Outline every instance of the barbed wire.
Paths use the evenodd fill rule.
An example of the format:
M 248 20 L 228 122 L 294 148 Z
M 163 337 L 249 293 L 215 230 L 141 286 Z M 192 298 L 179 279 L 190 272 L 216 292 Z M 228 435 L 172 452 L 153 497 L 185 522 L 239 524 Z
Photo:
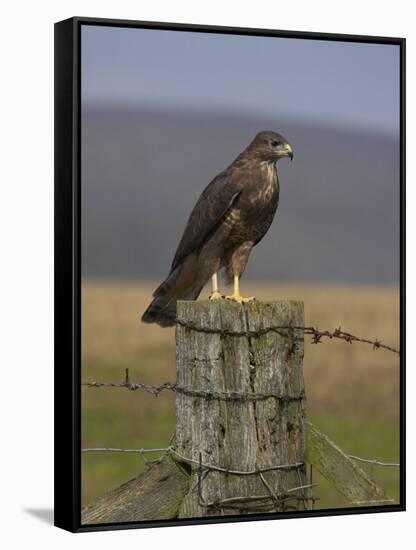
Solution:
M 244 506 L 265 506 L 270 500 L 276 509 L 286 510 L 292 507 L 289 502 L 303 502 L 305 511 L 309 503 L 311 510 L 319 498 L 310 493 L 317 484 L 312 483 L 312 466 L 310 476 L 310 483 L 303 484 L 300 469 L 306 466 L 304 462 L 274 465 L 245 471 L 232 469 L 221 465 L 203 463 L 201 453 L 198 460 L 182 455 L 172 444 L 174 438 L 173 434 L 167 447 L 134 449 L 130 448 L 93 447 L 80 449 L 83 452 L 138 453 L 146 466 L 159 463 L 168 455 L 172 455 L 181 462 L 198 467 L 190 472 L 197 476 L 196 488 L 198 492 L 198 501 L 201 506 L 216 508 L 240 508 Z M 91 388 L 125 388 L 131 391 L 143 390 L 157 397 L 164 391 L 169 391 L 209 399 L 237 401 L 254 401 L 272 398 L 287 402 L 305 399 L 304 391 L 294 395 L 289 395 L 278 392 L 261 393 L 257 392 L 244 392 L 233 390 L 224 391 L 207 389 L 197 389 L 170 382 L 159 384 L 131 383 L 129 373 L 129 369 L 125 369 L 125 380 L 119 383 L 93 382 L 82 382 L 81 385 Z M 333 331 L 323 331 L 311 326 L 274 326 L 264 327 L 256 330 L 232 331 L 225 329 L 206 328 L 177 319 L 177 324 L 188 330 L 223 336 L 256 338 L 272 332 L 288 337 L 295 341 L 295 330 L 312 337 L 312 344 L 320 344 L 324 338 L 342 340 L 348 343 L 359 342 L 372 345 L 373 350 L 381 348 L 400 355 L 400 351 L 390 346 L 383 344 L 378 339 L 372 340 L 355 336 L 338 328 Z M 208 502 L 202 496 L 202 479 L 211 471 L 240 476 L 257 476 L 266 490 L 267 494 L 244 496 L 235 496 Z M 300 485 L 276 495 L 263 473 L 272 471 L 297 471 Z M 400 467 L 400 464 L 383 462 L 377 459 L 368 459 L 348 454 L 350 459 L 377 466 Z M 353 504 L 361 505 L 371 503 L 375 505 L 376 501 L 358 501 Z M 157 454 L 161 455 L 154 459 L 147 458 L 148 454 Z M 379 503 L 393 502 L 390 499 Z
M 169 447 L 163 448 L 146 449 L 142 448 L 141 449 L 115 448 L 111 448 L 97 447 L 95 448 L 85 448 L 81 449 L 81 452 L 99 452 L 122 453 L 134 453 L 139 455 L 143 462 L 146 466 L 154 464 L 159 464 L 165 457 L 170 451 Z M 164 453 L 156 459 L 147 459 L 145 455 L 151 453 Z
M 240 509 L 242 505 L 247 505 L 251 503 L 259 503 L 260 507 L 264 502 L 272 501 L 276 510 L 287 508 L 287 502 L 293 500 L 298 502 L 302 501 L 306 510 L 306 502 L 310 501 L 313 503 L 320 498 L 312 495 L 308 496 L 305 493 L 305 489 L 310 489 L 317 486 L 317 484 L 304 484 L 287 490 L 283 493 L 279 494 L 275 493 L 263 474 L 264 470 L 259 470 L 256 472 L 265 487 L 269 493 L 263 495 L 235 496 L 216 500 L 209 502 L 205 500 L 202 494 L 202 480 L 205 472 L 200 453 L 199 454 L 199 461 L 195 461 L 199 466 L 196 472 L 197 476 L 197 482 L 196 486 L 198 493 L 198 503 L 201 507 L 222 508 L 235 508 Z M 304 463 L 299 463 L 294 466 L 299 473 L 299 468 Z M 291 494 L 302 491 L 302 496 Z
M 320 498 L 312 495 L 302 495 L 302 496 L 286 494 L 287 493 L 279 494 L 272 493 L 274 494 L 230 497 L 210 502 L 207 502 L 199 495 L 199 504 L 204 507 L 225 508 L 236 508 L 240 509 L 244 504 L 248 504 L 251 502 L 261 502 L 272 500 L 277 509 L 284 507 L 284 503 L 285 503 L 291 500 L 300 501 L 304 503 L 306 508 L 306 501 L 316 501 Z M 306 485 L 296 490 L 299 490 L 312 487 L 310 485 Z
M 171 444 L 174 438 L 173 434 L 167 447 L 149 448 L 116 448 L 106 447 L 82 448 L 80 452 L 137 453 L 146 466 L 150 466 L 161 463 L 168 455 L 173 455 L 181 462 L 199 467 L 190 473 L 197 476 L 196 486 L 198 493 L 198 502 L 201 507 L 214 508 L 240 508 L 244 505 L 257 505 L 263 507 L 271 500 L 277 510 L 287 510 L 289 501 L 302 502 L 305 510 L 309 509 L 313 511 L 316 501 L 320 499 L 309 492 L 319 484 L 313 483 L 312 474 L 312 465 L 310 465 L 309 483 L 302 484 L 300 469 L 306 466 L 304 462 L 274 465 L 245 471 L 233 469 L 215 464 L 209 464 L 202 462 L 202 456 L 199 452 L 199 460 L 189 458 L 178 452 L 176 448 Z M 208 502 L 202 497 L 202 481 L 205 475 L 212 471 L 238 476 L 258 476 L 263 485 L 267 489 L 267 494 L 244 496 L 235 496 Z M 276 494 L 266 479 L 264 473 L 273 471 L 296 471 L 300 482 L 299 486 L 291 488 L 280 494 Z M 400 464 L 382 462 L 377 459 L 367 459 L 353 455 L 347 455 L 352 459 L 378 466 L 400 467 Z M 359 506 L 393 503 L 395 499 L 387 499 L 383 500 L 357 501 L 351 503 Z M 161 454 L 157 459 L 146 459 L 145 454 Z M 301 495 L 291 494 L 301 492 Z
M 222 400 L 246 400 L 250 401 L 265 400 L 271 398 L 287 402 L 301 400 L 305 397 L 303 392 L 296 395 L 289 395 L 273 392 L 266 393 L 252 392 L 242 392 L 234 390 L 223 391 L 207 389 L 197 389 L 183 386 L 177 383 L 165 382 L 158 385 L 142 383 L 131 383 L 129 377 L 129 370 L 125 369 L 125 381 L 118 383 L 110 383 L 93 381 L 80 383 L 84 386 L 99 388 L 125 388 L 131 391 L 143 390 L 155 396 L 159 395 L 164 391 L 169 391 L 186 394 L 191 396 Z M 202 327 L 191 323 L 176 319 L 177 324 L 187 329 L 210 334 L 219 334 L 223 336 L 252 337 L 258 337 L 271 332 L 278 332 L 280 335 L 282 330 L 288 331 L 283 336 L 291 335 L 294 339 L 294 331 L 300 331 L 312 337 L 312 344 L 321 343 L 323 338 L 340 339 L 349 343 L 358 342 L 372 345 L 373 350 L 381 348 L 400 355 L 400 351 L 390 346 L 383 344 L 378 339 L 372 340 L 358 337 L 339 328 L 332 331 L 321 331 L 317 328 L 311 326 L 307 327 L 301 326 L 269 326 L 255 330 L 233 331 L 222 328 Z
M 134 453 L 141 455 L 149 453 L 165 453 L 163 455 L 172 454 L 179 458 L 182 461 L 188 464 L 200 465 L 197 460 L 187 457 L 178 452 L 172 445 L 165 448 L 148 448 L 130 449 L 102 447 L 90 448 L 82 448 L 80 452 L 111 452 Z M 202 467 L 207 470 L 217 471 L 231 475 L 237 475 L 246 476 L 257 475 L 261 473 L 278 470 L 282 470 L 287 471 L 296 469 L 303 465 L 302 461 L 293 464 L 273 465 L 268 467 L 250 470 L 246 471 L 236 470 L 213 464 L 202 463 Z
M 83 448 L 82 447 L 81 452 L 99 452 L 122 453 L 134 453 L 142 455 L 150 453 L 163 453 L 164 456 L 170 453 L 174 454 L 185 462 L 192 464 L 199 465 L 199 461 L 185 457 L 178 452 L 174 446 L 170 445 L 166 447 L 156 448 L 123 448 L 105 447 Z M 267 468 L 248 471 L 243 471 L 231 470 L 227 468 L 213 465 L 202 464 L 203 468 L 214 470 L 229 474 L 242 475 L 252 475 L 277 469 L 295 469 L 303 465 L 303 462 L 298 462 L 296 463 L 276 466 Z M 373 465 L 387 467 L 400 467 L 400 463 L 389 463 L 381 461 L 378 459 L 370 459 L 364 458 L 350 454 L 352 455 L 347 455 L 350 459 L 359 461 Z
M 199 461 L 185 456 L 172 445 L 166 447 L 150 448 L 114 448 L 106 447 L 84 448 L 80 450 L 84 452 L 105 452 L 138 453 L 143 460 L 146 466 L 160 463 L 169 454 L 173 455 L 182 462 L 199 467 L 191 473 L 197 476 L 196 486 L 198 491 L 198 499 L 200 506 L 215 508 L 240 508 L 244 505 L 253 505 L 264 506 L 271 500 L 276 509 L 285 509 L 290 501 L 302 502 L 305 510 L 309 502 L 310 510 L 314 508 L 315 503 L 319 498 L 308 492 L 319 485 L 312 481 L 312 472 L 310 476 L 310 483 L 302 484 L 300 469 L 306 465 L 302 462 L 275 465 L 243 471 L 214 464 L 208 464 L 202 461 L 201 453 L 199 453 Z M 236 496 L 208 502 L 202 496 L 202 481 L 205 475 L 211 471 L 220 472 L 228 475 L 245 476 L 258 476 L 263 485 L 267 489 L 267 494 L 244 496 Z M 289 489 L 280 494 L 276 494 L 266 479 L 264 473 L 273 471 L 297 471 L 300 482 L 299 486 Z M 347 455 L 352 459 L 379 466 L 399 467 L 400 464 L 387 463 L 376 459 L 367 459 L 353 455 Z M 379 501 L 357 501 L 352 503 L 357 505 L 382 504 L 394 502 L 391 498 Z M 156 453 L 162 454 L 156 459 L 148 460 L 144 455 Z M 301 495 L 291 494 L 301 492 Z
M 211 471 L 217 471 L 231 475 L 244 476 L 249 476 L 258 475 L 262 473 L 273 471 L 286 471 L 295 470 L 305 464 L 302 462 L 292 463 L 288 464 L 272 465 L 271 466 L 244 471 L 231 469 L 226 467 L 213 464 L 206 464 L 182 455 L 173 447 L 170 450 L 173 454 L 186 463 L 200 466 L 204 469 Z
M 162 383 L 158 385 L 141 383 L 130 383 L 129 369 L 125 369 L 125 380 L 120 383 L 109 383 L 93 381 L 91 382 L 82 382 L 81 385 L 91 388 L 125 388 L 132 391 L 143 390 L 157 397 L 164 391 L 170 391 L 178 393 L 182 393 L 194 397 L 200 397 L 210 399 L 229 401 L 260 401 L 272 398 L 282 402 L 287 402 L 298 401 L 304 399 L 305 395 L 304 391 L 297 394 L 284 394 L 280 392 L 270 392 L 266 393 L 256 392 L 245 392 L 234 390 L 223 391 L 208 389 L 197 389 L 169 382 Z
M 351 344 L 354 342 L 359 342 L 371 345 L 373 350 L 384 349 L 400 355 L 400 350 L 382 343 L 380 339 L 373 339 L 362 338 L 342 330 L 341 326 L 332 331 L 325 330 L 321 331 L 317 327 L 309 326 L 279 325 L 272 325 L 267 327 L 263 327 L 255 330 L 248 330 L 235 331 L 222 328 L 204 327 L 192 323 L 186 322 L 177 318 L 175 323 L 187 329 L 209 334 L 218 334 L 222 336 L 249 337 L 249 338 L 260 337 L 270 332 L 276 332 L 283 336 L 288 336 L 288 334 L 282 334 L 281 331 L 302 331 L 303 333 L 312 337 L 312 344 L 322 343 L 322 338 L 339 339 Z

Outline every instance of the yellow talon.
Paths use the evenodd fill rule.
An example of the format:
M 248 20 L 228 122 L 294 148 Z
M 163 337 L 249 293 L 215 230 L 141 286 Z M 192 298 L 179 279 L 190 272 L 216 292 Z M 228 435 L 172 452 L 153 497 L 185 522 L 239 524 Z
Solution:
M 229 296 L 225 296 L 226 299 L 229 300 L 235 301 L 239 303 L 246 303 L 251 302 L 255 300 L 255 297 L 246 297 L 248 298 L 243 297 L 239 294 L 234 294 L 233 292 L 233 294 Z
M 239 288 L 239 278 L 236 274 L 234 277 L 234 286 L 232 295 L 224 297 L 226 298 L 226 299 L 235 301 L 239 303 L 246 303 L 251 302 L 256 299 L 254 298 L 256 297 L 249 297 L 245 298 L 240 295 Z

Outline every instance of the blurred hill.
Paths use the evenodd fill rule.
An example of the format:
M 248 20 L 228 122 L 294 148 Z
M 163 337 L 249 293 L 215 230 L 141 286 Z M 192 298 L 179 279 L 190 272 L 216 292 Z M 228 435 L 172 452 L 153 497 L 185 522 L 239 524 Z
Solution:
M 145 110 L 117 107 L 105 109 L 84 105 L 82 120 L 82 270 L 86 278 L 160 279 L 165 276 L 189 214 L 200 193 L 213 177 L 230 164 L 259 130 L 270 129 L 282 133 L 292 144 L 295 156 L 293 163 L 285 160 L 278 163 L 281 193 L 279 210 L 270 231 L 253 253 L 245 277 L 258 280 L 325 282 L 370 284 L 398 284 L 399 272 L 399 141 L 397 137 L 374 133 L 360 129 L 327 127 L 292 119 L 280 120 L 247 114 L 149 109 Z

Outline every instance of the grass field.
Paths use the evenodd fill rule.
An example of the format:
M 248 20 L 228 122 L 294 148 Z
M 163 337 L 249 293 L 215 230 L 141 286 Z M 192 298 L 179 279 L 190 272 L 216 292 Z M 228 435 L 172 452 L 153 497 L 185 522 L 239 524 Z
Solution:
M 375 350 L 365 344 L 331 341 L 313 346 L 306 336 L 304 368 L 308 419 L 335 441 L 345 452 L 388 462 L 399 462 L 399 357 L 389 351 Z M 150 299 L 154 284 L 115 281 L 111 282 L 85 281 L 82 288 L 82 381 L 120 382 L 124 379 L 124 368 L 129 368 L 132 382 L 160 383 L 175 380 L 174 329 L 162 329 L 155 325 L 145 325 L 139 320 Z M 399 292 L 393 288 L 310 286 L 305 285 L 291 286 L 243 283 L 242 292 L 267 300 L 291 299 L 302 300 L 305 304 L 305 323 L 331 330 L 339 326 L 357 336 L 380 339 L 385 343 L 399 348 Z M 174 430 L 175 419 L 174 396 L 164 393 L 157 398 L 142 392 L 130 392 L 124 389 L 96 389 L 83 387 L 82 392 L 82 447 L 165 447 Z M 137 454 L 84 453 L 82 459 L 82 504 L 87 503 L 135 476 L 144 466 Z M 399 469 L 370 466 L 365 468 L 385 489 L 390 497 L 399 498 Z M 315 472 L 314 479 L 320 485 L 313 493 L 321 498 L 316 506 L 322 508 L 348 506 L 347 502 Z

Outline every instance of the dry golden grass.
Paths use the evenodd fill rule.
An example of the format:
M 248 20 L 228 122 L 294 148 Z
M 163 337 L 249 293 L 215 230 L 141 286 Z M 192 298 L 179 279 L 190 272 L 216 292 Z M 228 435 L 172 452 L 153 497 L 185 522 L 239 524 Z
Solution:
M 174 345 L 174 328 L 162 329 L 156 325 L 148 325 L 140 322 L 140 316 L 148 304 L 155 285 L 147 283 L 107 282 L 90 282 L 83 285 L 82 296 L 82 351 L 84 375 L 88 374 L 87 365 L 99 366 L 101 374 L 105 377 L 105 368 L 119 366 L 122 377 L 122 367 L 130 367 L 142 380 L 158 382 L 175 377 Z M 291 286 L 260 284 L 245 284 L 243 289 L 247 295 L 255 294 L 258 299 L 271 300 L 292 299 L 303 300 L 305 304 L 305 324 L 331 330 L 339 326 L 360 337 L 377 338 L 390 345 L 399 348 L 399 292 L 394 289 L 330 286 Z M 380 350 L 373 351 L 371 346 L 359 343 L 349 344 L 334 340 L 314 346 L 306 336 L 305 359 L 305 382 L 311 406 L 321 406 L 326 410 L 338 406 L 340 396 L 350 383 L 359 379 L 377 379 L 377 385 L 383 385 L 385 390 L 392 394 L 383 396 L 387 398 L 397 394 L 399 359 L 394 354 Z M 389 399 L 384 405 L 397 410 L 395 400 Z M 371 407 L 371 394 L 365 396 L 365 407 Z M 358 386 L 356 387 L 357 401 L 363 397 Z
M 373 351 L 369 345 L 331 340 L 318 345 L 312 345 L 306 336 L 304 368 L 308 416 L 351 453 L 378 453 L 380 459 L 398 460 L 399 358 L 391 352 L 380 350 Z M 129 368 L 132 381 L 156 383 L 175 380 L 174 330 L 141 323 L 140 318 L 150 300 L 155 284 L 118 281 L 86 281 L 82 288 L 82 380 L 121 381 L 125 368 Z M 302 285 L 293 286 L 242 282 L 242 292 L 246 295 L 255 295 L 257 299 L 272 300 L 295 299 L 305 302 L 305 324 L 331 330 L 339 327 L 360 337 L 377 338 L 394 347 L 399 347 L 399 291 L 393 288 Z M 174 397 L 168 394 L 157 398 L 124 390 L 97 390 L 84 388 L 82 404 L 82 433 L 84 446 L 126 446 L 133 447 L 165 445 L 174 426 Z M 136 457 L 98 455 L 83 457 L 83 498 L 86 502 L 132 477 L 139 469 Z M 386 479 L 389 490 L 397 496 L 397 475 Z M 337 497 L 324 497 L 322 503 L 333 506 L 342 505 Z M 208 296 L 206 290 L 201 298 Z

